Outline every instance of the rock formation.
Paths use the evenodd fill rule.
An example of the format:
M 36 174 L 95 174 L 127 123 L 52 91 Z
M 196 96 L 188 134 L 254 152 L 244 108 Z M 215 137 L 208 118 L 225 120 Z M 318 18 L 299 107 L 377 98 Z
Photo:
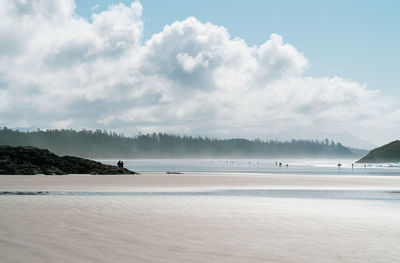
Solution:
M 35 147 L 25 146 L 14 147 L 10 146 L 0 146 L 0 174 L 23 174 L 27 175 L 32 174 L 58 175 L 69 174 L 136 174 L 136 173 L 125 168 L 110 165 L 106 165 L 96 161 L 70 156 L 66 156 L 60 157 L 51 152 L 46 149 L 40 149 Z

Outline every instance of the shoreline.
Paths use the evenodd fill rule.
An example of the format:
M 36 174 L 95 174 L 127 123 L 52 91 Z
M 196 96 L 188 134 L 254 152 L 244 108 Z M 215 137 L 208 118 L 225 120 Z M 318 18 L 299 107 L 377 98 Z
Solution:
M 0 175 L 0 191 L 63 191 L 68 193 L 52 194 L 19 194 L 0 195 L 0 255 L 4 255 L 3 262 L 61 262 L 243 262 L 392 262 L 397 262 L 400 255 L 398 248 L 400 234 L 398 193 L 400 186 L 400 176 L 359 176 L 325 175 L 197 173 L 187 173 L 179 175 L 168 175 L 164 173 L 144 173 L 140 175 Z M 397 191 L 391 194 L 396 201 L 379 199 L 379 194 L 369 190 L 361 193 L 345 193 L 354 190 L 368 190 L 372 189 Z M 310 197 L 305 189 L 332 190 L 326 200 L 318 193 Z M 215 191 L 212 193 L 198 194 L 198 192 Z
M 170 174 L 155 172 L 145 172 L 138 175 L 91 175 L 87 174 L 81 175 L 76 174 L 51 176 L 47 175 L 0 175 L 0 191 L 74 191 L 147 191 L 152 190 L 163 191 L 186 190 L 201 189 L 199 190 L 234 189 L 284 189 L 288 190 L 292 189 L 337 190 L 344 189 L 348 190 L 352 189 L 357 190 L 400 190 L 400 176 L 371 176 L 349 175 L 315 175 L 293 174 L 230 173 L 206 172 L 193 172 L 181 174 Z

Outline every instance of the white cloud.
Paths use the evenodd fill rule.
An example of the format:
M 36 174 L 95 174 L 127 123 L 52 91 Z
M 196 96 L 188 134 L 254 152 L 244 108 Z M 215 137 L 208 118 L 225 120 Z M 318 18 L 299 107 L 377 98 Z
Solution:
M 165 26 L 163 30 L 144 43 L 142 37 L 143 32 L 142 5 L 137 1 L 128 6 L 122 4 L 112 5 L 105 11 L 93 15 L 91 23 L 79 17 L 74 13 L 75 4 L 73 0 L 7 0 L 0 2 L 0 125 L 11 127 L 105 128 L 132 134 L 139 132 L 162 131 L 189 134 L 234 137 L 238 136 L 268 138 L 273 134 L 284 133 L 296 138 L 300 136 L 296 131 L 303 131 L 301 137 L 327 133 L 348 133 L 377 144 L 396 138 L 400 123 L 399 107 L 396 101 L 375 91 L 368 90 L 366 85 L 337 77 L 315 78 L 303 76 L 309 64 L 304 55 L 277 34 L 273 34 L 260 46 L 248 46 L 244 40 L 230 36 L 225 28 L 208 23 L 203 23 L 192 17 Z
M 187 73 L 192 73 L 195 68 L 199 66 L 201 66 L 207 68 L 209 65 L 208 61 L 203 58 L 203 54 L 201 53 L 197 54 L 196 57 L 193 57 L 189 55 L 186 53 L 179 53 L 177 56 L 177 60 L 179 64 L 180 64 L 184 71 L 189 72 Z

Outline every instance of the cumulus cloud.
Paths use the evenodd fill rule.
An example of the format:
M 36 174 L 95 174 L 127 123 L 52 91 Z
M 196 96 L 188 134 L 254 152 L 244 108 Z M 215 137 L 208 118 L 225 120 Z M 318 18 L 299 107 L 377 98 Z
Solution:
M 307 137 L 326 132 L 348 133 L 377 144 L 394 139 L 399 128 L 400 118 L 398 102 L 375 91 L 368 90 L 366 85 L 336 77 L 315 78 L 304 76 L 309 64 L 304 55 L 293 46 L 284 42 L 282 36 L 273 33 L 261 46 L 249 46 L 243 39 L 232 37 L 224 27 L 202 22 L 193 17 L 172 23 L 146 41 L 143 40 L 142 6 L 137 0 L 129 5 L 119 4 L 109 6 L 107 10 L 92 15 L 91 23 L 74 13 L 75 5 L 74 0 L 5 0 L 0 3 L 0 125 L 11 127 L 74 128 L 97 128 L 114 130 L 133 135 L 139 132 L 163 131 L 176 133 L 227 137 L 270 138 L 272 134 L 289 133 L 294 138 L 298 137 L 297 131 L 304 130 L 309 131 Z

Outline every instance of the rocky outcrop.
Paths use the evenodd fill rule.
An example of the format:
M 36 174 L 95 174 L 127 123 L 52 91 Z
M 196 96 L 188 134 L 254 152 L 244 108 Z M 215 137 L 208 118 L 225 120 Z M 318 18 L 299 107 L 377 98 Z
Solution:
M 400 162 L 400 141 L 398 140 L 397 140 L 390 143 L 372 150 L 365 156 L 356 163 L 395 163 Z
M 96 161 L 70 156 L 60 157 L 45 149 L 41 149 L 34 147 L 26 146 L 20 147 L 4 146 L 0 146 L 0 174 L 43 174 L 48 175 L 79 174 L 136 174 L 136 173 L 125 168 L 110 165 L 106 165 Z

